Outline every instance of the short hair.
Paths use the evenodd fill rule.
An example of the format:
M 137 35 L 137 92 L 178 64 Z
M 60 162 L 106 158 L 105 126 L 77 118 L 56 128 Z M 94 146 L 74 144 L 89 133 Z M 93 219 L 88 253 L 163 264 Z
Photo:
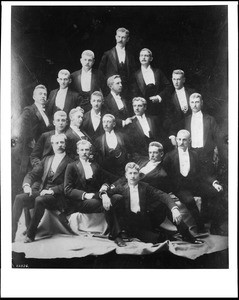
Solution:
M 149 54 L 151 58 L 152 56 L 152 51 L 151 50 L 147 48 L 142 48 L 144 49 L 140 50 L 140 54 L 142 51 L 147 51 Z
M 188 136 L 189 139 L 190 137 L 190 132 L 188 130 L 184 129 L 180 130 L 179 130 L 177 134 L 178 137 L 179 134 L 183 134 Z
M 101 97 L 102 103 L 104 100 L 103 94 L 99 91 L 95 91 L 91 94 L 90 101 L 94 95 L 95 96 Z
M 144 98 L 140 97 L 134 97 L 132 100 L 132 104 L 134 104 L 134 102 L 139 101 L 141 101 L 145 107 L 146 105 L 147 107 L 147 102 Z
M 150 143 L 149 146 L 149 147 L 153 147 L 154 146 L 158 148 L 161 153 L 164 149 L 162 144 L 156 141 L 154 141 Z
M 58 77 L 61 75 L 65 75 L 69 77 L 70 79 L 70 72 L 68 70 L 64 69 L 60 70 L 58 73 Z
M 139 173 L 140 168 L 139 165 L 133 162 L 130 162 L 126 164 L 125 168 L 125 172 L 129 171 L 127 170 L 130 169 L 136 169 Z
M 195 99 L 199 98 L 200 100 L 201 101 L 202 101 L 202 97 L 201 94 L 197 93 L 194 93 L 190 95 L 189 100 L 190 102 L 191 99 Z
M 103 118 L 108 117 L 112 119 L 114 123 L 115 121 L 116 123 L 115 119 L 115 116 L 111 114 L 105 114 L 102 119 L 105 119 Z
M 34 88 L 33 93 L 34 94 L 37 89 L 45 89 L 47 92 L 47 89 L 44 85 L 40 84 L 38 85 Z
M 61 110 L 57 111 L 56 111 L 53 116 L 53 120 L 58 116 L 62 116 L 66 117 L 67 120 L 67 115 L 65 111 Z
M 127 36 L 129 36 L 129 32 L 130 33 L 128 29 L 121 27 L 122 28 L 118 28 L 116 31 L 116 35 L 119 31 L 120 32 L 126 33 Z
M 181 75 L 184 77 L 185 77 L 185 75 L 184 71 L 180 69 L 175 69 L 177 70 L 173 70 L 172 75 L 174 74 Z
M 79 146 L 88 144 L 91 150 L 92 146 L 92 145 L 90 141 L 86 139 L 82 139 L 80 140 L 76 143 L 77 148 L 78 150 Z
M 94 60 L 95 57 L 94 52 L 90 50 L 84 50 L 81 55 L 81 59 L 85 54 L 85 56 L 89 56 L 93 58 Z
M 69 111 L 69 116 L 70 120 L 72 120 L 75 113 L 79 112 L 80 111 L 83 115 L 84 113 L 84 109 L 79 106 L 78 107 L 71 109 L 70 113 Z
M 114 75 L 110 76 L 107 80 L 107 84 L 110 89 L 112 85 L 113 85 L 114 81 L 116 78 L 120 78 L 121 79 L 120 75 Z
M 54 143 L 55 139 L 60 138 L 58 137 L 63 138 L 64 138 L 64 142 L 65 141 L 67 140 L 67 136 L 63 133 L 59 133 L 61 134 L 56 134 L 58 135 L 55 134 L 51 136 L 51 143 Z

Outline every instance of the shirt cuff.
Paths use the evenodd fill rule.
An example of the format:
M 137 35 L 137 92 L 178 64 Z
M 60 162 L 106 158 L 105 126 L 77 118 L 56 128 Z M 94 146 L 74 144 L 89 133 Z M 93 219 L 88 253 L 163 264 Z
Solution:
M 85 198 L 84 198 L 86 193 L 85 191 L 82 195 L 82 200 L 85 200 Z
M 22 187 L 23 189 L 25 186 L 29 186 L 30 188 L 30 184 L 28 183 L 24 183 Z
M 220 184 L 218 180 L 214 180 L 216 181 L 213 181 L 212 186 L 214 186 L 214 184 Z
M 171 212 L 175 209 L 179 210 L 178 206 L 174 206 L 171 210 Z

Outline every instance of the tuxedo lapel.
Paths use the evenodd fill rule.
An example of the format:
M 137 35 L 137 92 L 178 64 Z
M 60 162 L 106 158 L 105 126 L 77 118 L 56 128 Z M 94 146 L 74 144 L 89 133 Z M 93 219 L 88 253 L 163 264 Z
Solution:
M 82 165 L 80 161 L 80 159 L 76 164 L 76 168 L 79 180 L 80 180 L 83 186 L 85 186 L 85 181 L 86 181 L 85 177 L 85 173 Z
M 79 74 L 77 76 L 77 80 L 76 81 L 79 86 L 79 90 L 82 91 L 81 78 L 82 74 L 82 70 L 83 69 L 79 70 Z
M 181 111 L 180 103 L 179 102 L 176 91 L 175 91 L 173 95 L 173 101 L 175 106 L 178 111 Z
M 110 52 L 110 59 L 116 71 L 118 69 L 117 64 L 118 60 L 118 56 L 116 50 L 115 46 Z
M 66 95 L 66 96 L 63 110 L 67 112 L 68 111 L 70 110 L 70 107 L 72 99 L 71 94 L 72 94 L 70 90 L 69 91 L 69 87 Z
M 127 183 L 122 187 L 124 188 L 125 198 L 125 205 L 126 211 L 131 211 L 130 206 L 130 191 L 128 183 Z
M 65 156 L 60 163 L 57 168 L 55 173 L 53 177 L 53 181 L 54 180 L 63 172 L 68 161 L 68 157 L 66 156 Z
M 42 186 L 44 186 L 45 181 L 47 177 L 49 171 L 54 157 L 54 155 L 51 156 L 46 158 L 44 165 L 44 169 L 42 179 Z
M 143 135 L 144 137 L 144 133 L 139 121 L 138 122 L 137 116 L 133 121 L 135 125 L 135 129 L 141 134 L 139 135 Z
M 138 85 L 140 89 L 142 94 L 145 95 L 145 85 L 146 87 L 143 76 L 141 69 L 140 72 L 139 70 L 136 76 L 137 76 Z
M 207 138 L 209 131 L 210 125 L 210 121 L 208 115 L 203 114 L 203 145 L 205 146 L 207 139 Z
M 140 181 L 138 184 L 139 199 L 140 211 L 143 212 L 145 211 L 145 187 L 141 185 Z
M 34 104 L 31 106 L 33 107 L 33 111 L 34 111 L 36 116 L 39 120 L 44 122 L 44 121 L 36 105 Z

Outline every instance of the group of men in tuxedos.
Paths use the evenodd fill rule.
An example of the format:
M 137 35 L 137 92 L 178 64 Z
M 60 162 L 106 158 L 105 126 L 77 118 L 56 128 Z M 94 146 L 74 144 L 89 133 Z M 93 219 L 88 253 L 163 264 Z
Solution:
M 23 193 L 16 195 L 13 207 L 12 238 L 14 242 L 19 219 L 24 209 L 34 209 L 33 215 L 28 221 L 25 242 L 34 241 L 38 225 L 46 209 L 59 211 L 59 220 L 67 227 L 68 217 L 72 212 L 93 213 L 104 212 L 109 228 L 109 238 L 115 240 L 118 246 L 126 246 L 125 241 L 130 241 L 131 237 L 137 237 L 143 241 L 157 243 L 169 238 L 160 231 L 160 225 L 166 217 L 174 223 L 185 241 L 196 243 L 203 242 L 194 236 L 184 222 L 178 208 L 170 194 L 176 195 L 181 202 L 185 204 L 195 221 L 198 234 L 206 232 L 205 220 L 211 220 L 211 233 L 219 233 L 221 223 L 227 219 L 227 206 L 223 197 L 223 188 L 216 177 L 214 160 L 218 150 L 218 126 L 215 119 L 202 111 L 203 102 L 202 95 L 185 86 L 185 76 L 183 70 L 174 70 L 172 74 L 172 85 L 161 70 L 151 67 L 153 56 L 152 51 L 144 47 L 139 53 L 140 69 L 136 70 L 133 55 L 127 50 L 126 45 L 129 40 L 129 30 L 120 27 L 116 32 L 116 46 L 103 54 L 98 70 L 93 69 L 95 57 L 91 50 L 82 51 L 81 59 L 82 69 L 71 73 L 64 69 L 59 71 L 57 79 L 60 88 L 51 91 L 47 100 L 47 88 L 43 85 L 36 86 L 33 93 L 34 104 L 25 108 L 21 116 L 20 133 L 14 150 L 20 162 L 19 175 L 23 180 Z M 200 212 L 195 202 L 194 196 L 202 196 L 202 208 Z

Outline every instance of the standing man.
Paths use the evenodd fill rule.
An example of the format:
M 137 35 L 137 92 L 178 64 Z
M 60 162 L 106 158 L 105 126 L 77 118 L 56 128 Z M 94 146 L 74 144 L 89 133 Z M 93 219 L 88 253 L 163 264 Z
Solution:
M 52 121 L 55 112 L 59 110 L 64 111 L 66 112 L 67 116 L 72 108 L 74 108 L 80 105 L 81 100 L 80 95 L 76 92 L 70 89 L 69 86 L 71 82 L 70 73 L 67 69 L 63 69 L 59 71 L 57 81 L 59 84 L 59 88 L 51 91 L 48 100 L 47 111 Z
M 122 81 L 119 75 L 113 75 L 107 79 L 107 84 L 110 89 L 110 93 L 108 95 L 105 100 L 105 105 L 108 111 L 115 116 L 117 125 L 117 127 L 121 128 L 128 124 L 132 122 L 130 118 L 128 118 L 129 116 L 129 105 L 130 104 L 126 103 L 125 99 L 121 97 L 122 87 L 123 89 L 122 82 Z M 132 104 L 131 106 L 131 111 L 132 109 Z
M 26 175 L 23 182 L 23 189 L 24 193 L 17 195 L 13 206 L 12 229 L 12 241 L 14 242 L 18 226 L 18 222 L 22 212 L 23 208 L 34 209 L 33 215 L 29 226 L 27 230 L 27 235 L 24 242 L 30 242 L 34 241 L 38 225 L 44 214 L 45 209 L 62 211 L 65 207 L 64 186 L 63 188 L 65 170 L 67 166 L 72 160 L 65 154 L 65 143 L 66 137 L 63 133 L 58 135 L 53 135 L 51 139 L 54 155 L 48 156 L 42 160 L 41 164 L 39 165 Z
M 170 83 L 166 77 L 160 69 L 156 69 L 151 67 L 151 63 L 153 59 L 151 50 L 145 48 L 140 51 L 139 60 L 141 64 L 141 68 L 137 71 L 134 74 L 132 90 L 132 97 L 142 97 L 146 99 L 147 103 L 147 110 L 150 115 L 160 115 L 161 119 L 164 115 L 166 104 L 166 100 L 169 93 L 171 89 Z
M 164 127 L 168 130 L 169 134 L 173 133 L 174 132 L 179 132 L 177 131 L 181 128 L 176 127 L 180 121 L 185 120 L 186 117 L 191 114 L 191 111 L 189 103 L 189 96 L 195 92 L 195 90 L 185 86 L 185 79 L 186 81 L 185 75 L 183 70 L 178 69 L 173 71 L 172 76 L 172 81 L 174 88 L 174 89 L 166 104 L 166 119 L 164 123 Z
M 82 66 L 80 70 L 73 72 L 71 75 L 72 82 L 71 85 L 74 90 L 79 93 L 82 98 L 80 106 L 84 109 L 85 113 L 91 109 L 90 101 L 90 97 L 94 91 L 101 91 L 105 96 L 107 90 L 105 77 L 100 70 L 92 69 L 95 61 L 94 54 L 91 50 L 86 50 L 82 52 L 80 61 Z
M 126 45 L 129 40 L 129 30 L 122 28 L 118 28 L 116 31 L 116 37 L 115 35 L 116 42 L 116 46 L 109 50 L 105 52 L 100 62 L 99 66 L 99 70 L 101 70 L 106 78 L 108 78 L 116 74 L 120 75 L 122 81 L 123 89 L 122 93 L 124 97 L 129 98 L 128 94 L 130 85 L 131 77 L 135 69 L 135 61 L 133 55 L 126 49 Z
M 93 142 L 98 137 L 104 133 L 104 130 L 102 124 L 102 118 L 105 113 L 106 113 L 106 109 L 104 105 L 104 100 L 103 95 L 100 91 L 96 91 L 91 94 L 90 102 L 92 107 L 91 110 L 85 113 L 83 118 L 82 129 L 91 139 Z
M 130 123 L 126 128 L 126 135 L 130 138 L 133 156 L 135 160 L 135 156 L 148 156 L 148 147 L 149 143 L 153 141 L 157 141 L 163 144 L 165 149 L 167 148 L 168 140 L 163 130 L 158 121 L 158 117 L 146 115 L 147 101 L 143 98 L 139 97 L 135 97 L 132 101 L 133 109 L 135 114 L 131 125 Z
M 33 95 L 34 103 L 30 106 L 25 107 L 19 119 L 20 123 L 17 124 L 19 131 L 17 135 L 16 146 L 13 150 L 13 159 L 20 161 L 20 176 L 23 178 L 31 167 L 29 158 L 32 151 L 35 145 L 42 133 L 50 130 L 51 128 L 49 118 L 45 111 L 45 107 L 47 100 L 47 88 L 43 85 L 39 85 L 34 88 Z

